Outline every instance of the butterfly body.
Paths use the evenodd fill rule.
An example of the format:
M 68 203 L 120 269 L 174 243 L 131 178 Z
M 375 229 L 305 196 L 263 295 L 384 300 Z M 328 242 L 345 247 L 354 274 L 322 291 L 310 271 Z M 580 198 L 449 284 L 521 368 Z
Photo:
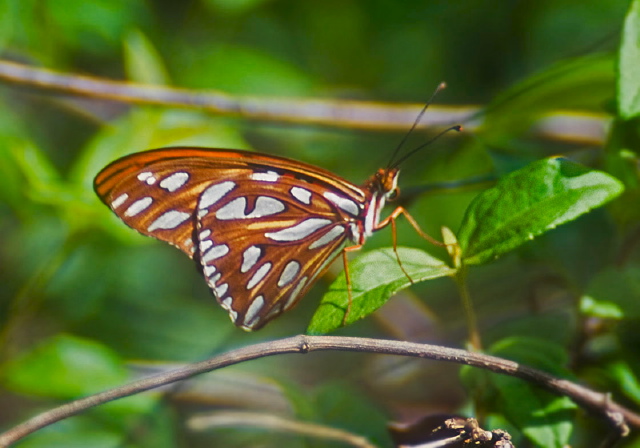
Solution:
M 96 193 L 125 223 L 143 234 L 165 241 L 177 247 L 198 263 L 207 282 L 218 301 L 228 311 L 233 323 L 246 330 L 256 330 L 294 305 L 326 270 L 331 262 L 348 248 L 361 246 L 372 233 L 390 223 L 389 218 L 381 221 L 380 213 L 387 200 L 397 193 L 398 168 L 380 169 L 361 188 L 326 170 L 289 159 L 236 150 L 193 148 L 164 148 L 125 156 L 104 168 L 93 181 Z

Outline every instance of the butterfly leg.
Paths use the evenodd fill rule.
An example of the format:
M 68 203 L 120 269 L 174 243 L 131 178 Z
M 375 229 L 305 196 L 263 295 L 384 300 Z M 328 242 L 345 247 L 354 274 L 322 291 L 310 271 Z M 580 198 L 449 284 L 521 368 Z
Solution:
M 350 275 L 348 267 L 348 262 L 347 253 L 357 251 L 361 249 L 363 245 L 359 243 L 359 245 L 350 246 L 343 249 L 342 254 L 346 281 L 348 294 L 348 302 L 347 307 L 344 314 L 342 322 L 342 326 L 346 326 L 348 317 L 351 310 L 352 302 L 352 287 Z
M 404 267 L 399 256 L 397 249 L 397 233 L 396 220 L 400 215 L 404 215 L 407 220 L 420 236 L 431 243 L 437 246 L 444 247 L 443 243 L 433 238 L 422 230 L 413 216 L 403 207 L 399 206 L 386 218 L 379 223 L 376 230 L 383 228 L 390 224 L 392 228 L 393 248 L 396 258 L 401 269 L 409 281 L 413 284 L 413 280 Z

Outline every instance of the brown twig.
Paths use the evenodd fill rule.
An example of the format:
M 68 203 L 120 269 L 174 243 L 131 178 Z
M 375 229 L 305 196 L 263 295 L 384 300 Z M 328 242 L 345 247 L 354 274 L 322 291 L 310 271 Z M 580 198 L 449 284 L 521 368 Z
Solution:
M 305 123 L 352 129 L 407 130 L 424 104 L 403 104 L 348 100 L 331 100 L 271 97 L 234 96 L 213 90 L 199 91 L 161 86 L 154 86 L 132 82 L 108 80 L 103 78 L 62 73 L 8 61 L 0 61 L 0 81 L 24 86 L 86 97 L 106 99 L 133 104 L 156 105 L 189 108 L 196 108 L 203 111 L 228 116 L 241 116 L 247 118 L 281 122 Z M 469 106 L 447 107 L 433 105 L 419 127 L 446 125 L 468 121 L 470 117 L 478 112 L 478 107 Z
M 347 100 L 331 100 L 296 98 L 236 96 L 213 90 L 200 91 L 111 80 L 97 77 L 63 73 L 0 59 L 0 82 L 91 98 L 98 98 L 134 104 L 192 108 L 215 114 L 278 122 L 311 124 L 351 129 L 407 131 L 424 104 L 405 104 Z M 609 119 L 603 115 L 588 115 L 562 111 L 544 117 L 535 125 L 535 133 L 547 139 L 596 144 L 601 144 L 606 136 Z M 441 127 L 463 123 L 466 130 L 473 131 L 481 125 L 482 108 L 477 106 L 448 106 L 431 105 L 419 127 Z
M 362 352 L 408 356 L 464 364 L 520 378 L 533 383 L 555 394 L 568 397 L 576 403 L 601 418 L 623 435 L 629 426 L 640 428 L 640 415 L 610 400 L 608 394 L 599 393 L 567 380 L 554 377 L 544 372 L 497 357 L 434 345 L 397 341 L 349 337 L 299 335 L 284 339 L 261 343 L 238 349 L 219 355 L 211 359 L 147 378 L 119 387 L 71 402 L 40 414 L 0 435 L 0 447 L 6 447 L 39 429 L 98 405 L 117 399 L 183 380 L 199 374 L 242 362 L 263 357 L 291 353 L 308 353 L 314 351 L 339 351 Z

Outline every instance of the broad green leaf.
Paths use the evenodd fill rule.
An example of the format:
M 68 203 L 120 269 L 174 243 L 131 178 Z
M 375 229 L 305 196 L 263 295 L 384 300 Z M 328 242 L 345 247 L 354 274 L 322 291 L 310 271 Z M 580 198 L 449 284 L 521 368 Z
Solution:
M 640 128 L 638 120 L 624 120 L 616 117 L 611 123 L 607 142 L 605 148 L 604 156 L 605 170 L 623 182 L 626 190 L 620 199 L 611 204 L 609 210 L 618 227 L 622 229 L 636 226 L 640 219 L 640 207 L 636 207 L 640 202 L 640 180 L 638 174 L 638 166 L 640 166 Z
M 45 28 L 51 35 L 51 39 L 61 47 L 68 47 L 68 49 L 81 50 L 90 54 L 103 54 L 110 51 L 114 51 L 121 40 L 123 34 L 134 26 L 145 26 L 151 14 L 144 0 L 97 0 L 89 2 L 81 0 L 66 0 L 62 2 L 54 0 L 47 0 L 41 5 L 46 14 L 46 24 Z
M 218 89 L 230 94 L 247 95 L 275 95 L 290 96 L 307 94 L 313 85 L 307 74 L 288 61 L 280 58 L 275 53 L 268 53 L 256 47 L 248 47 L 237 44 L 226 44 L 218 42 L 204 45 L 197 54 L 197 59 L 183 59 L 183 63 L 197 64 L 199 71 L 185 70 L 175 73 L 178 85 L 186 85 L 197 88 Z
M 468 264 L 480 264 L 491 260 L 512 250 L 539 235 L 608 202 L 620 194 L 624 187 L 618 180 L 609 175 L 560 158 L 550 158 L 535 162 L 506 176 L 493 187 L 478 195 L 468 208 L 458 233 L 463 259 Z
M 622 361 L 618 361 L 607 366 L 606 371 L 613 377 L 617 384 L 619 384 L 621 390 L 629 399 L 633 400 L 636 404 L 640 405 L 640 380 L 629 364 Z
M 580 297 L 579 308 L 581 313 L 587 316 L 610 319 L 622 319 L 624 316 L 623 311 L 615 304 L 610 302 L 597 300 L 588 295 Z
M 315 390 L 315 399 L 316 411 L 321 422 L 331 427 L 343 428 L 355 434 L 366 434 L 368 439 L 377 447 L 388 447 L 392 445 L 387 427 L 388 417 L 379 406 L 368 397 L 358 392 L 351 384 L 339 382 L 327 382 Z
M 26 211 L 24 196 L 24 179 L 20 164 L 13 151 L 8 148 L 15 145 L 22 145 L 13 138 L 8 138 L 1 143 L 0 152 L 0 202 L 4 202 L 11 205 L 17 213 Z
M 125 44 L 125 64 L 128 77 L 134 81 L 152 85 L 161 85 L 169 83 L 169 77 L 160 55 L 146 36 L 141 32 L 136 30 L 128 34 Z
M 0 373 L 1 380 L 6 388 L 19 393 L 64 399 L 75 398 L 119 386 L 127 382 L 129 375 L 122 359 L 108 347 L 94 341 L 69 335 L 58 335 L 37 346 L 30 352 L 7 363 Z M 157 398 L 148 394 L 137 395 L 105 404 L 100 408 L 114 414 L 127 414 L 133 412 L 147 412 L 154 404 Z
M 523 434 L 537 446 L 547 448 L 561 448 L 567 445 L 572 431 L 576 405 L 566 397 L 559 397 L 543 390 L 534 384 L 510 376 L 490 374 L 489 378 L 499 394 L 496 403 L 502 410 L 505 417 L 521 430 Z M 547 340 L 539 340 L 532 338 L 513 337 L 505 339 L 497 343 L 489 350 L 490 354 L 512 360 L 528 366 L 540 369 L 552 374 L 566 376 L 567 372 L 564 367 L 568 361 L 564 348 Z
M 110 426 L 104 422 L 100 422 L 82 415 L 73 418 L 61 420 L 54 425 L 48 426 L 32 434 L 27 438 L 19 443 L 20 448 L 84 448 L 88 447 L 97 448 L 108 448 L 130 446 L 125 444 L 129 435 L 121 428 L 117 428 L 112 425 Z
M 352 290 L 352 302 L 347 323 L 352 323 L 372 313 L 384 304 L 394 293 L 411 285 L 410 281 L 402 271 L 392 248 L 386 248 L 367 253 L 349 264 L 349 268 Z M 325 295 L 306 332 L 313 334 L 327 333 L 342 326 L 343 317 L 348 306 L 348 295 L 345 275 L 343 272 L 333 283 Z M 414 282 L 422 281 L 452 275 L 454 270 L 441 261 L 422 251 L 417 249 L 399 247 L 398 252 L 402 265 Z
M 270 0 L 205 0 L 204 4 L 216 12 L 230 16 L 237 16 L 246 14 L 260 7 Z
M 126 380 L 128 376 L 122 360 L 108 348 L 96 342 L 68 335 L 58 335 L 41 344 L 25 355 L 9 363 L 3 371 L 3 381 L 7 387 L 15 391 L 25 393 L 57 398 L 70 398 L 75 397 L 118 385 Z
M 608 54 L 596 54 L 573 59 L 563 60 L 547 69 L 526 79 L 500 94 L 494 101 L 487 106 L 483 133 L 487 136 L 493 135 L 504 136 L 506 132 L 511 135 L 517 135 L 529 129 L 532 124 L 544 114 L 559 109 L 592 109 L 600 111 L 602 103 L 611 98 L 614 87 L 614 58 Z
M 589 316 L 617 319 L 635 319 L 640 318 L 640 270 L 635 267 L 629 267 L 625 269 L 611 268 L 600 272 L 590 283 L 586 291 L 586 296 L 582 297 L 580 304 L 580 311 Z
M 617 80 L 617 103 L 619 115 L 626 119 L 640 115 L 640 0 L 633 0 L 629 10 L 625 19 L 619 53 Z

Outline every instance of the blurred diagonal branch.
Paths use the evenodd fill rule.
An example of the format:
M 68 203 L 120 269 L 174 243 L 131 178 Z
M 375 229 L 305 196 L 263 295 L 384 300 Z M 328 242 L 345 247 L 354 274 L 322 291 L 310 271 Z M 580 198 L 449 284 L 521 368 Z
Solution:
M 406 104 L 351 100 L 334 100 L 274 97 L 235 96 L 214 90 L 195 90 L 104 79 L 99 77 L 63 73 L 0 59 L 0 81 L 11 84 L 72 95 L 110 100 L 131 104 L 152 105 L 193 108 L 214 114 L 269 121 L 310 124 L 352 129 L 387 130 L 407 131 L 424 104 Z M 604 139 L 605 118 L 572 114 L 568 112 L 560 112 L 536 125 L 536 133 L 550 139 L 600 142 Z M 478 106 L 451 106 L 431 105 L 419 127 L 446 126 L 462 123 L 467 130 L 474 130 L 481 125 L 482 108 Z
M 18 63 L 0 60 L 0 80 L 9 83 L 70 94 L 136 104 L 155 105 L 195 108 L 215 114 L 273 121 L 319 124 L 336 127 L 390 130 L 398 129 L 407 130 L 424 104 L 400 104 L 347 100 L 290 99 L 279 97 L 237 97 L 215 90 L 199 91 L 123 81 L 108 80 L 103 78 L 61 73 Z M 423 124 L 436 125 L 463 122 L 478 111 L 477 107 L 446 107 L 433 105 L 429 110 Z
M 640 415 L 611 400 L 609 394 L 596 392 L 583 386 L 565 379 L 557 378 L 544 372 L 502 358 L 440 346 L 400 341 L 353 337 L 315 336 L 298 335 L 294 337 L 260 343 L 227 352 L 205 361 L 188 365 L 182 368 L 145 378 L 117 388 L 79 399 L 40 414 L 0 435 L 0 447 L 6 447 L 41 428 L 107 402 L 163 386 L 220 368 L 259 358 L 289 353 L 305 354 L 314 351 L 339 351 L 362 352 L 406 356 L 464 364 L 523 379 L 557 395 L 565 396 L 603 420 L 622 437 L 629 433 L 629 426 L 640 429 Z
M 195 416 L 189 419 L 186 426 L 195 431 L 201 431 L 224 427 L 238 428 L 239 427 L 262 428 L 275 431 L 298 434 L 319 439 L 333 440 L 342 442 L 358 448 L 376 448 L 366 438 L 338 428 L 290 419 L 270 414 L 255 412 L 229 411 L 222 411 Z

